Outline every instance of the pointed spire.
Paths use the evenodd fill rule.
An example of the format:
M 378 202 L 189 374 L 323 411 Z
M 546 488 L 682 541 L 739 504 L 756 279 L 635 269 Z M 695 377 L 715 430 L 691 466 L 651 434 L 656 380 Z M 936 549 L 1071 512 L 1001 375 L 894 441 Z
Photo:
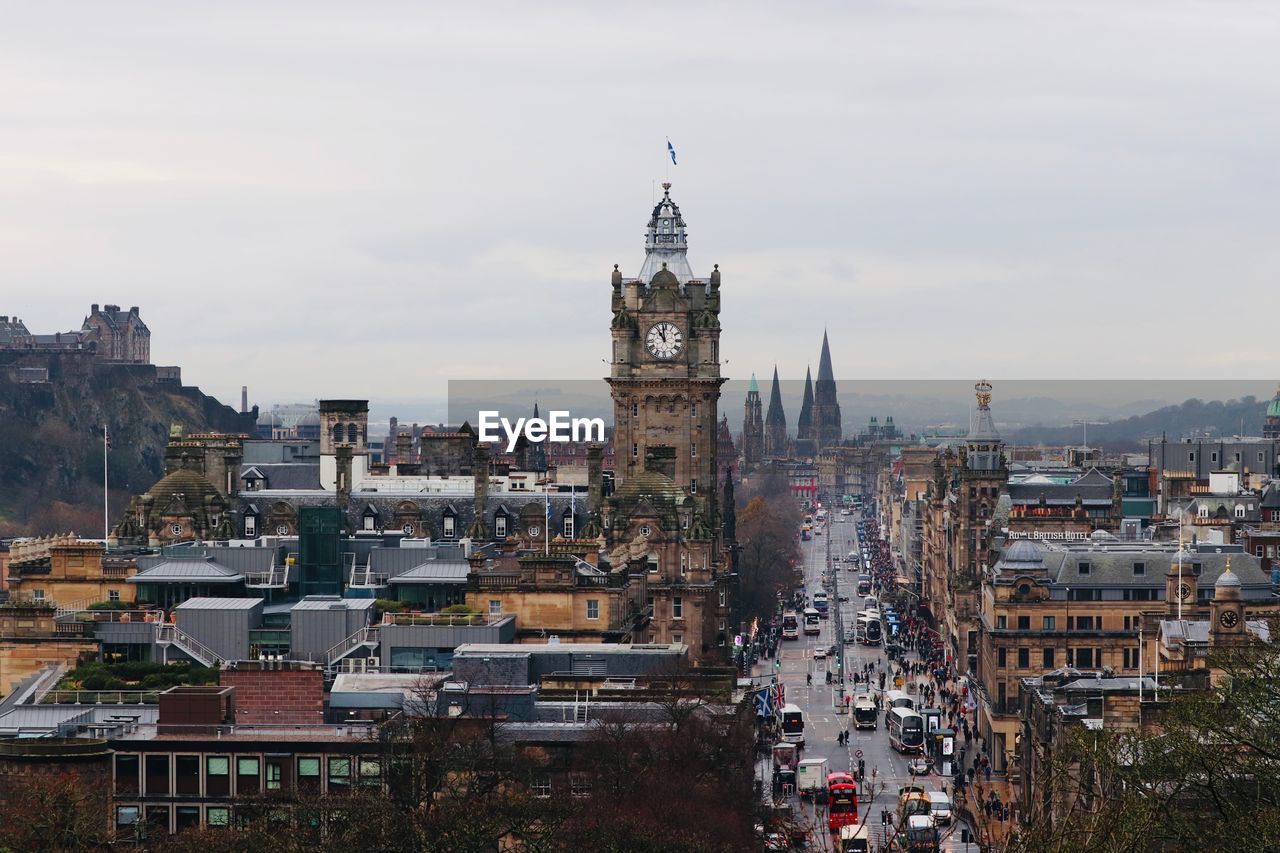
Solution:
M 813 427 L 813 415 L 814 391 L 811 373 L 811 369 L 807 367 L 802 402 L 802 406 L 797 423 L 797 438 L 802 439 L 810 439 L 815 437 Z
M 834 378 L 827 331 L 824 328 L 824 333 L 821 351 L 819 368 L 817 378 L 818 383 L 822 383 L 829 382 L 834 383 Z
M 783 406 L 778 371 L 775 364 L 773 375 L 770 399 L 765 420 L 764 454 L 768 457 L 784 457 L 787 452 L 787 431 L 786 418 Z
M 753 371 L 749 384 L 748 393 L 753 393 L 758 394 L 759 390 L 755 373 Z

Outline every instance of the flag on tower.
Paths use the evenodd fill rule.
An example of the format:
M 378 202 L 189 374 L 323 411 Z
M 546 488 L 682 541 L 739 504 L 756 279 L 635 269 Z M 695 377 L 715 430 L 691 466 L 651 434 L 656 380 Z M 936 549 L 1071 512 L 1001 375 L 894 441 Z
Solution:
M 673 165 L 677 165 L 676 153 L 672 144 L 668 138 L 667 143 L 667 148 L 672 161 Z
M 108 426 L 103 425 L 104 445 L 108 451 L 113 449 L 113 445 Z

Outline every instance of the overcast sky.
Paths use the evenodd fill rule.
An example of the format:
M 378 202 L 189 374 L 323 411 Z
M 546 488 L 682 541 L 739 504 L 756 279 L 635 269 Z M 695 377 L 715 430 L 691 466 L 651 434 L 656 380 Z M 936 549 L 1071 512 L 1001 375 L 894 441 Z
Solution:
M 670 138 L 680 158 L 669 174 L 690 230 L 690 262 L 701 276 L 721 264 L 726 373 L 802 377 L 829 325 L 837 378 L 1112 377 L 1274 377 L 1280 130 L 1280 6 L 1272 2 L 938 2 L 745 4 L 384 3 L 7 3 L 0 33 L 0 256 L 4 257 L 2 313 L 19 315 L 38 333 L 78 327 L 91 302 L 141 306 L 157 364 L 182 364 L 185 379 L 234 404 L 244 383 L 257 403 L 366 395 L 384 406 L 443 396 L 447 378 L 594 377 L 605 373 L 611 265 L 634 275 L 643 257 L 643 232 Z

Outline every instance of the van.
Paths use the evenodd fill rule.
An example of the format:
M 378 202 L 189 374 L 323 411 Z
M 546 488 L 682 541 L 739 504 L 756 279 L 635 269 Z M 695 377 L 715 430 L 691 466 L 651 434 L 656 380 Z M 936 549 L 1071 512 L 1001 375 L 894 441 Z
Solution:
M 950 825 L 952 821 L 952 805 L 950 799 L 944 791 L 930 791 L 926 793 L 929 798 L 932 817 L 937 825 Z
M 870 853 L 870 833 L 869 826 L 866 822 L 855 825 L 849 825 L 841 828 L 838 853 Z
M 828 760 L 824 758 L 810 758 L 802 760 L 799 764 L 797 775 L 797 790 L 802 797 L 813 796 L 826 791 L 828 772 Z

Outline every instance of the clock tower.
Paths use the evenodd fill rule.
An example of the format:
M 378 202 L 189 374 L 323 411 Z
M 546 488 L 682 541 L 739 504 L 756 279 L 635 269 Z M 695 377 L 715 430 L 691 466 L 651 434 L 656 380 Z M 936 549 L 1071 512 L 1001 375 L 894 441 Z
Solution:
M 635 632 L 635 642 L 684 643 L 693 662 L 726 662 L 732 652 L 734 579 L 725 557 L 717 466 L 720 386 L 720 273 L 717 266 L 706 279 L 695 276 L 687 258 L 686 227 L 679 208 L 670 197 L 670 183 L 663 183 L 663 199 L 653 208 L 647 227 L 644 260 L 636 277 L 626 280 L 616 265 L 612 274 L 610 386 L 614 409 L 615 487 L 601 514 L 611 570 L 645 575 L 647 625 Z
M 719 349 L 720 274 L 717 266 L 708 278 L 696 278 L 687 259 L 686 227 L 679 208 L 670 197 L 670 183 L 663 183 L 664 197 L 653 209 L 646 233 L 645 258 L 637 278 L 625 280 L 616 266 L 612 278 L 612 352 L 609 381 L 614 405 L 616 484 L 619 489 L 627 480 L 656 466 L 692 499 L 695 510 L 714 530 L 718 513 L 716 466 L 718 407 L 721 383 Z
M 1184 619 L 1184 612 L 1189 616 L 1193 616 L 1198 605 L 1197 580 L 1191 564 L 1186 559 L 1185 543 L 1180 541 L 1178 551 L 1170 565 L 1166 578 L 1166 608 L 1168 618 Z
M 1225 568 L 1215 584 L 1214 596 L 1210 609 L 1210 622 L 1211 646 L 1236 644 L 1240 641 L 1246 631 L 1240 579 L 1231 569 L 1228 555 Z

